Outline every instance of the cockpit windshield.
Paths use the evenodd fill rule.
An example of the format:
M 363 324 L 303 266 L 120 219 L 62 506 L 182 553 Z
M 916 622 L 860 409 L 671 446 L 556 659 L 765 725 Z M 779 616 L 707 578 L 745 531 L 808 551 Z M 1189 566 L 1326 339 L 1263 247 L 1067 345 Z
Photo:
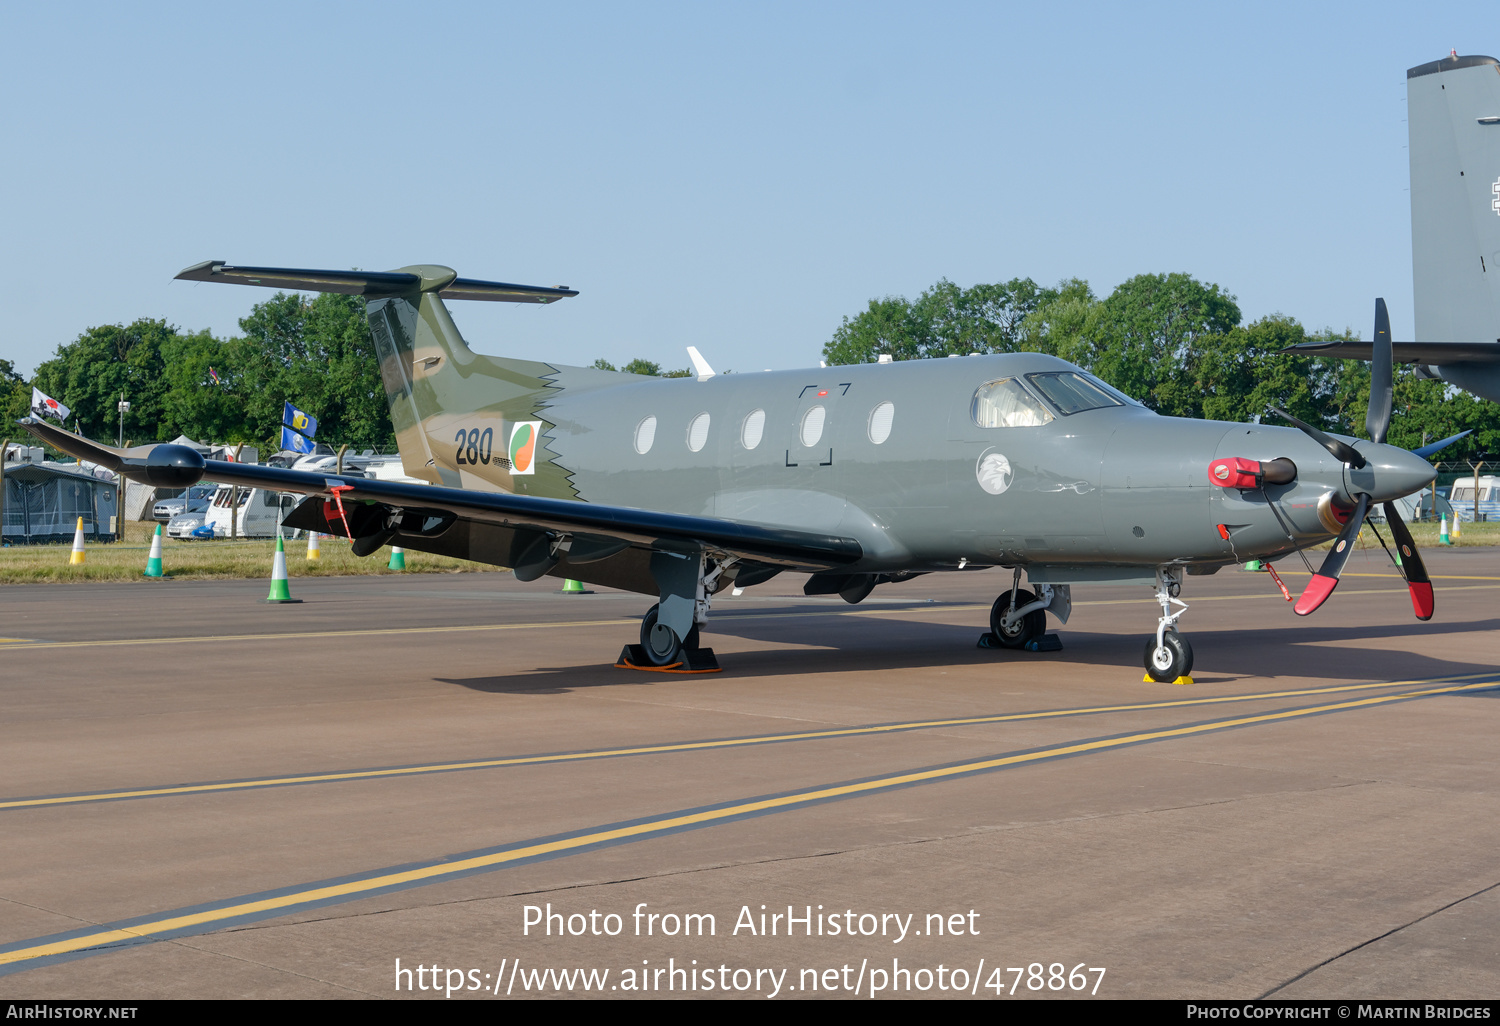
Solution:
M 1113 389 L 1081 373 L 1073 371 L 1059 371 L 1026 374 L 1027 381 L 1034 387 L 1065 416 L 1094 409 L 1124 405 L 1123 401 Z

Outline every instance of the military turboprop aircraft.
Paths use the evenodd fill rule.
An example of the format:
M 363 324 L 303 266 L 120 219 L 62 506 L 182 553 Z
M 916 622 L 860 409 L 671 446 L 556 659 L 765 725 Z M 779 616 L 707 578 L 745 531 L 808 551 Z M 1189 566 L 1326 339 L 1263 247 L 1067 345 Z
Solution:
M 1488 56 L 1449 56 L 1407 70 L 1415 334 L 1420 341 L 1394 343 L 1395 361 L 1415 365 L 1420 377 L 1441 379 L 1488 400 L 1500 402 L 1500 61 Z M 1370 360 L 1373 344 L 1367 341 L 1308 342 L 1291 348 L 1292 352 Z
M 716 376 L 700 358 L 697 378 L 661 379 L 473 353 L 448 315 L 446 299 L 550 303 L 575 291 L 462 279 L 446 267 L 423 265 L 377 273 L 241 267 L 210 260 L 179 273 L 178 279 L 363 295 L 406 473 L 430 486 L 205 460 L 193 449 L 165 444 L 125 451 L 107 448 L 33 418 L 26 428 L 59 448 L 154 485 L 183 487 L 200 479 L 307 493 L 285 524 L 348 536 L 360 556 L 388 544 L 510 567 L 523 582 L 552 574 L 656 597 L 622 662 L 645 667 L 718 668 L 698 637 L 716 592 L 761 583 L 786 570 L 812 573 L 804 591 L 861 601 L 874 587 L 924 573 L 1002 566 L 1014 572 L 990 613 L 996 644 L 1019 648 L 1044 632 L 1046 610 L 1067 622 L 1073 583 L 1154 580 L 1161 614 L 1144 656 L 1151 677 L 1170 682 L 1192 669 L 1192 647 L 1177 633 L 1183 577 L 1254 559 L 1268 560 L 1339 536 L 1295 608 L 1308 614 L 1331 594 L 1370 504 L 1383 501 L 1419 618 L 1432 616 L 1432 591 L 1422 562 L 1392 500 L 1419 490 L 1435 477 L 1425 460 L 1383 442 L 1391 411 L 1389 350 L 1366 420 L 1373 441 L 1340 440 L 1299 422 L 1299 428 L 1162 418 L 1071 363 L 1029 353 Z

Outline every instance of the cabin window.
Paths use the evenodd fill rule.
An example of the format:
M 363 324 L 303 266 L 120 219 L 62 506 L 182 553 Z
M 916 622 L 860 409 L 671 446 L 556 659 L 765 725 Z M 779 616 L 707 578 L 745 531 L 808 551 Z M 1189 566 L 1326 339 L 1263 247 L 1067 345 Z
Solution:
M 690 423 L 688 431 L 687 443 L 690 450 L 696 452 L 701 451 L 706 443 L 711 420 L 709 412 L 700 412 Z
M 1027 378 L 1064 416 L 1099 408 L 1124 405 L 1121 401 L 1109 393 L 1103 386 L 1076 372 L 1030 373 Z
M 971 411 L 973 420 L 978 426 L 988 428 L 1042 426 L 1053 420 L 1052 414 L 1013 377 L 987 382 L 977 390 L 972 401 Z
M 882 401 L 871 412 L 868 425 L 868 435 L 873 444 L 880 445 L 890 436 L 893 425 L 894 411 L 894 404 L 889 401 Z
M 741 443 L 746 450 L 754 450 L 762 440 L 766 415 L 764 410 L 756 409 L 747 416 L 742 424 Z
M 803 415 L 800 428 L 800 441 L 806 447 L 811 447 L 817 444 L 821 437 L 826 417 L 826 409 L 822 406 L 814 406 Z
M 262 505 L 269 508 L 279 508 L 280 504 L 278 500 L 277 493 L 270 491 L 262 491 Z
M 643 455 L 649 452 L 653 444 L 657 421 L 656 416 L 649 416 L 639 422 L 635 431 L 634 440 L 634 448 L 638 453 Z

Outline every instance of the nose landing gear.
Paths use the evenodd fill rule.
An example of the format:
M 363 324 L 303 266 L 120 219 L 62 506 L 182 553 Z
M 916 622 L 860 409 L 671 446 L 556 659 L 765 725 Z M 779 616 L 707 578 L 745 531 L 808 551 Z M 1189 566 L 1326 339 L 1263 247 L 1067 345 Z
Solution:
M 1193 664 L 1193 652 L 1190 644 L 1177 633 L 1176 621 L 1188 608 L 1187 604 L 1179 599 L 1182 571 L 1180 567 L 1161 567 L 1156 572 L 1156 599 L 1163 609 L 1155 635 L 1145 643 L 1144 662 L 1148 679 L 1164 683 L 1174 683 L 1189 677 Z M 1174 611 L 1173 606 L 1181 607 Z

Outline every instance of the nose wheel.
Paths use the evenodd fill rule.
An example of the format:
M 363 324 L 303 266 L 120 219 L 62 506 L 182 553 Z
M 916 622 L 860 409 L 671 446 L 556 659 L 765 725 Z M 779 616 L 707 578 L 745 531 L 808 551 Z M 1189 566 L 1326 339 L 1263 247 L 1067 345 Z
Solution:
M 1144 663 L 1148 675 L 1157 682 L 1170 683 L 1190 674 L 1193 664 L 1193 650 L 1188 641 L 1173 630 L 1164 632 L 1160 645 L 1154 637 L 1147 640 L 1144 653 Z
M 1180 567 L 1160 567 L 1156 573 L 1156 598 L 1162 609 L 1155 635 L 1147 640 L 1144 652 L 1144 663 L 1147 674 L 1154 682 L 1171 683 L 1189 675 L 1193 665 L 1193 652 L 1190 644 L 1177 633 L 1176 621 L 1187 610 L 1187 604 L 1180 599 L 1182 571 Z

